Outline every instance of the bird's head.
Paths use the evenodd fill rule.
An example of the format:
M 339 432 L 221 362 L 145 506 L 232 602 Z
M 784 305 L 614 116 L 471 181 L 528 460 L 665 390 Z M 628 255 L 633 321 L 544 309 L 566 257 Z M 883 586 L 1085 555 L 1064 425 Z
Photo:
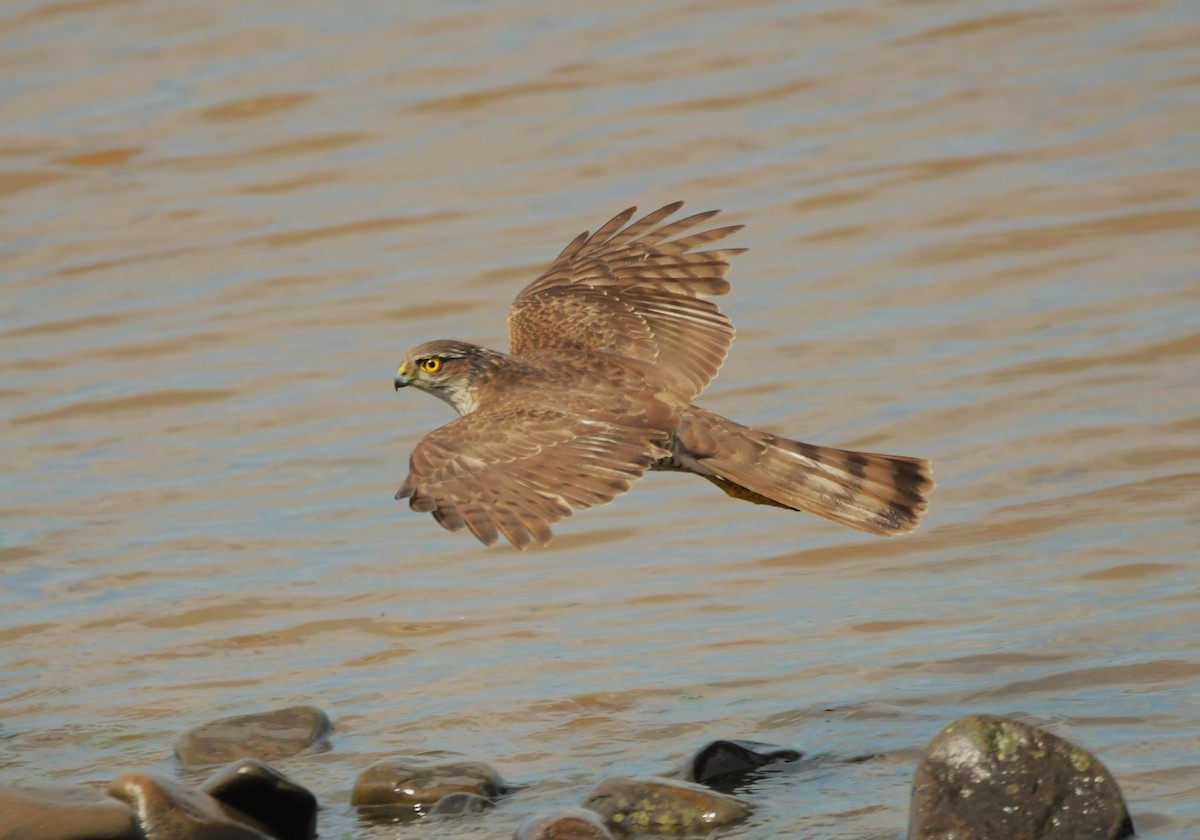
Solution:
M 462 416 L 476 408 L 478 401 L 477 387 L 480 383 L 480 376 L 492 363 L 492 357 L 500 355 L 479 346 L 453 340 L 438 340 L 422 344 L 408 352 L 398 368 L 394 382 L 395 389 L 412 386 L 438 397 L 451 405 Z

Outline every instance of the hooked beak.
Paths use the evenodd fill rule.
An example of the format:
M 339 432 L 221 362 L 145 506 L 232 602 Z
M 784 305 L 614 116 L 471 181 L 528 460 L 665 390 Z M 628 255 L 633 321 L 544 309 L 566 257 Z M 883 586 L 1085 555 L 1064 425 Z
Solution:
M 397 371 L 397 374 L 394 380 L 394 386 L 397 391 L 401 388 L 408 386 L 412 383 L 412 378 L 405 372 L 403 367 Z

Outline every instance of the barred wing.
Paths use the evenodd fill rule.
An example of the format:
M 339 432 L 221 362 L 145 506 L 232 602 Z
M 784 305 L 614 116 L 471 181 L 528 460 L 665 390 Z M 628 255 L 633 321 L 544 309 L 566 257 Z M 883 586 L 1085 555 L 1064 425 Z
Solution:
M 483 544 L 492 545 L 501 534 L 522 550 L 534 541 L 544 546 L 551 539 L 550 525 L 578 510 L 606 503 L 627 490 L 659 458 L 669 454 L 665 448 L 675 417 L 662 411 L 656 401 L 647 414 L 620 414 L 599 410 L 582 413 L 569 407 L 504 404 L 477 410 L 431 432 L 417 446 L 410 459 L 410 472 L 395 498 L 409 498 L 412 510 L 432 513 L 437 521 L 452 532 L 467 527 Z
M 687 230 L 715 216 L 720 211 L 709 211 L 663 224 L 683 204 L 676 201 L 627 226 L 637 208 L 624 210 L 593 234 L 580 234 L 555 260 L 547 271 L 522 291 L 511 306 L 508 321 L 512 354 L 539 349 L 580 349 L 603 352 L 646 363 L 656 382 L 690 401 L 716 376 L 735 333 L 729 319 L 704 297 L 724 295 L 728 290 L 728 259 L 746 249 L 694 250 L 736 232 L 742 226 L 728 226 L 685 235 Z

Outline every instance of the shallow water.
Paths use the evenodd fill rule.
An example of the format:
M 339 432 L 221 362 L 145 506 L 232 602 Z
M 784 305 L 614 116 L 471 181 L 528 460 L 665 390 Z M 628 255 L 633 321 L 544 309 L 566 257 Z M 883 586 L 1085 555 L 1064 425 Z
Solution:
M 276 763 L 322 798 L 322 836 L 392 837 L 396 830 L 358 825 L 348 800 L 353 777 L 377 757 L 440 748 L 480 757 L 529 790 L 487 819 L 418 827 L 413 835 L 500 836 L 537 807 L 576 804 L 603 775 L 663 772 L 713 737 L 752 738 L 864 763 L 828 762 L 759 784 L 756 817 L 730 837 L 902 837 L 916 755 L 941 726 L 965 712 L 1020 713 L 1095 751 L 1120 781 L 1142 834 L 1182 840 L 1200 833 L 1200 309 L 1200 26 L 1193 2 L 713 3 L 335 4 L 9 0 L 0 13 L 0 348 L 0 460 L 0 783 L 102 782 L 130 769 L 175 773 L 169 752 L 178 733 L 218 716 L 311 702 L 335 718 L 332 751 Z M 575 234 L 635 202 L 647 211 L 678 197 L 744 225 L 725 308 L 740 330 L 732 354 L 702 405 L 804 441 L 930 457 L 939 485 L 926 524 L 912 537 L 880 542 L 803 515 L 736 503 L 687 476 L 651 474 L 617 502 L 560 524 L 550 550 L 486 549 L 391 500 L 415 442 L 451 415 L 441 402 L 390 387 L 402 351 L 432 337 L 459 337 L 503 348 L 506 304 Z

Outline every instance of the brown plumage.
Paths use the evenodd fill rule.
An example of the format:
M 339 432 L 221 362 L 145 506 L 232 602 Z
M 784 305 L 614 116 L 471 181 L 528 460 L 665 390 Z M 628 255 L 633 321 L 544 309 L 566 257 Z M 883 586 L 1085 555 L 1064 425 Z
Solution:
M 461 416 L 427 435 L 411 454 L 409 474 L 395 498 L 408 498 L 413 510 L 430 512 L 448 530 L 467 529 L 489 546 L 502 535 L 519 548 L 551 540 L 550 525 L 578 510 L 611 501 L 650 469 L 698 473 L 734 498 L 813 513 L 870 533 L 889 536 L 914 530 L 925 512 L 932 483 L 927 462 L 917 458 L 861 453 L 801 443 L 748 428 L 690 403 L 718 373 L 734 336 L 732 324 L 707 297 L 727 293 L 728 259 L 745 249 L 694 250 L 738 231 L 739 225 L 688 234 L 687 230 L 717 215 L 715 210 L 666 223 L 683 204 L 677 201 L 628 225 L 636 209 L 625 210 L 593 234 L 581 233 L 513 303 L 509 312 L 510 354 L 456 341 L 431 341 L 408 352 L 398 370 L 395 387 L 416 386 L 450 403 Z

